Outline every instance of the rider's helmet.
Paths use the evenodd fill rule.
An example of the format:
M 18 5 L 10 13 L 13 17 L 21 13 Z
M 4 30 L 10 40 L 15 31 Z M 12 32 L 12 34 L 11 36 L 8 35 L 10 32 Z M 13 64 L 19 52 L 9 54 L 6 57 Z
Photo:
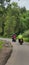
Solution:
M 16 38 L 16 34 L 14 34 L 13 33 L 12 38 Z

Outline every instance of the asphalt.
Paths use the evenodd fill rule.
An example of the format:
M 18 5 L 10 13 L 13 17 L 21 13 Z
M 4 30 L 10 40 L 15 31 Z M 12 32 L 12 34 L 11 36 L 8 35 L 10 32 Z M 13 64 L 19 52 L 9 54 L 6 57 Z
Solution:
M 2 39 L 5 40 L 10 41 L 12 43 L 13 47 L 13 51 L 10 58 L 8 60 L 6 64 L 4 65 L 29 65 L 29 43 L 28 42 L 24 42 L 23 45 L 20 45 L 18 41 L 18 39 L 16 42 L 12 42 L 12 40 L 10 39 Z M 0 39 L 1 39 L 1 38 L 0 37 Z
M 23 45 L 20 45 L 18 42 L 18 41 L 15 43 L 11 41 L 11 42 L 13 46 L 13 52 L 11 56 L 7 62 L 6 65 L 29 65 L 29 43 L 25 42 L 24 41 Z

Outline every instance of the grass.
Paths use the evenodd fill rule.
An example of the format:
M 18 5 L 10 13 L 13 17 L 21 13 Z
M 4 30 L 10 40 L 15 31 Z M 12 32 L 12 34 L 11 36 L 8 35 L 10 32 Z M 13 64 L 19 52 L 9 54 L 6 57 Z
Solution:
M 26 42 L 29 42 L 29 38 L 24 38 L 22 39 Z
M 4 41 L 0 41 L 0 49 L 4 46 L 2 46 L 4 43 Z

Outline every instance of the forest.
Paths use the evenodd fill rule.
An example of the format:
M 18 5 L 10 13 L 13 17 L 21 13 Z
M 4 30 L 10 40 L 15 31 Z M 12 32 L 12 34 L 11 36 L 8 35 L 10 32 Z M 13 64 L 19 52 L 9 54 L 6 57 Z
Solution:
M 11 37 L 13 33 L 17 33 L 15 34 L 18 35 L 21 33 L 22 34 L 24 38 L 26 38 L 27 41 L 29 41 L 29 9 L 28 11 L 25 7 L 21 8 L 20 8 L 16 2 L 12 2 L 10 5 L 10 0 L 6 0 L 7 3 L 9 3 L 7 7 L 5 7 L 4 2 L 4 0 L 0 0 L 0 38 L 1 36 L 4 37 Z

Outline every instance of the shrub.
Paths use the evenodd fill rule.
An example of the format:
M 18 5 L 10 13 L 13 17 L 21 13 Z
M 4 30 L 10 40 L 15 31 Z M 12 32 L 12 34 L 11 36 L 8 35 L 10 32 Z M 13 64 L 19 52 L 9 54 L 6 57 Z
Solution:
M 23 37 L 25 37 L 29 38 L 29 30 L 28 30 L 23 33 Z
M 4 41 L 0 41 L 0 48 L 1 50 L 3 43 L 4 45 Z

